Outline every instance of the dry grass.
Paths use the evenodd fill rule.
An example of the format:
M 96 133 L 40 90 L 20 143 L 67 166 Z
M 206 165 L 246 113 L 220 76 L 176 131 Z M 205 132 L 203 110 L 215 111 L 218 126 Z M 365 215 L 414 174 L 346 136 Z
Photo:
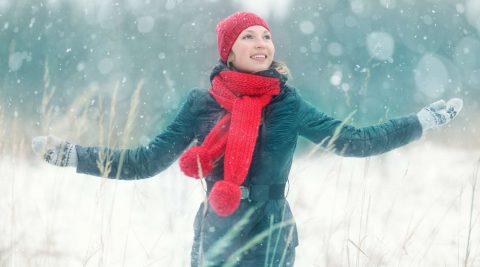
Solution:
M 477 174 L 472 177 L 472 170 L 476 173 L 478 164 L 473 157 L 478 155 L 478 151 L 456 151 L 421 142 L 411 147 L 369 160 L 341 158 L 327 154 L 308 159 L 298 156 L 292 171 L 292 187 L 288 196 L 299 227 L 300 245 L 297 250 L 297 266 L 477 266 L 480 252 L 476 242 L 480 237 L 477 225 L 479 214 L 475 183 Z M 62 169 L 39 163 L 32 167 L 19 160 L 14 162 L 16 168 L 9 168 L 14 163 L 4 158 L 0 164 L 3 177 L 0 188 L 1 201 L 0 234 L 5 237 L 0 240 L 0 266 L 119 266 L 187 266 L 193 233 L 191 225 L 198 205 L 203 199 L 203 191 L 197 184 L 182 176 L 176 165 L 154 178 L 133 183 L 102 179 L 77 174 L 71 169 Z M 269 239 L 269 232 L 264 232 L 254 242 L 269 240 L 270 249 L 275 249 L 275 240 Z M 252 245 L 245 244 L 245 249 Z
M 468 233 L 466 249 L 464 264 L 465 267 L 469 266 L 470 255 L 471 251 L 471 238 L 473 227 L 474 205 L 475 207 L 475 197 L 476 187 L 478 179 L 478 175 L 480 163 L 480 158 L 473 173 L 473 177 L 471 185 L 472 190 L 470 206 L 469 222 L 468 229 Z
M 319 154 L 319 146 L 312 146 L 311 151 L 297 157 L 292 169 L 289 199 L 299 227 L 300 245 L 297 249 L 297 266 L 478 266 L 480 251 L 477 245 L 480 235 L 476 225 L 480 213 L 476 196 L 479 163 L 474 161 L 479 156 L 480 150 L 458 150 L 430 144 L 423 140 L 417 143 L 382 156 L 363 159 L 342 158 L 323 152 Z M 38 161 L 30 167 L 23 153 L 6 153 L 9 143 L 8 151 L 26 151 L 28 147 L 17 120 L 5 122 L 4 113 L 0 109 L 0 172 L 2 176 L 0 183 L 0 237 L 0 266 L 188 266 L 193 233 L 192 224 L 199 202 L 206 201 L 203 186 L 184 177 L 176 165 L 152 179 L 132 182 L 96 178 L 78 174 L 68 168 L 57 168 Z M 58 120 L 53 114 L 51 106 L 54 91 L 48 82 L 48 64 L 46 64 L 42 102 L 42 129 L 47 132 L 65 127 L 73 115 L 81 125 L 68 135 L 80 137 L 92 122 L 87 119 L 89 101 L 96 95 L 96 88 L 90 88 L 69 107 L 73 112 Z M 112 134 L 116 120 L 116 102 L 119 83 L 114 84 L 107 123 L 105 113 L 108 108 L 100 98 L 98 118 L 98 145 L 126 147 L 135 122 L 143 81 L 135 89 L 121 140 L 117 143 Z M 260 234 L 237 251 L 232 252 L 231 261 L 260 242 L 267 240 L 268 251 L 278 250 L 278 241 L 271 238 L 274 229 L 288 229 L 292 222 L 274 225 L 272 220 L 270 229 Z M 243 219 L 228 235 L 205 255 L 205 263 L 220 253 L 231 236 L 242 227 Z M 111 170 L 111 155 L 106 153 L 101 155 L 98 165 L 106 176 Z M 335 135 L 321 143 L 331 150 L 339 131 Z M 1 128 L 10 128 L 13 134 L 7 136 Z M 264 266 L 275 266 L 267 258 Z

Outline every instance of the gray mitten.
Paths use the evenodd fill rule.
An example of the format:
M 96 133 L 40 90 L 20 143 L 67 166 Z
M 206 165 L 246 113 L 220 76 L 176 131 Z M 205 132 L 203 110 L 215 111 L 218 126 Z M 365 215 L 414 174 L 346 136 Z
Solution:
M 36 154 L 41 157 L 47 162 L 53 165 L 64 167 L 68 166 L 77 167 L 77 157 L 76 150 L 74 145 L 57 137 L 52 135 L 46 136 L 37 136 L 32 139 L 32 148 L 35 153 Z
M 442 126 L 448 123 L 456 117 L 463 107 L 463 103 L 462 99 L 456 98 L 452 98 L 447 102 L 440 100 L 429 105 L 418 112 L 417 116 L 421 124 L 424 131 L 428 129 L 437 127 Z

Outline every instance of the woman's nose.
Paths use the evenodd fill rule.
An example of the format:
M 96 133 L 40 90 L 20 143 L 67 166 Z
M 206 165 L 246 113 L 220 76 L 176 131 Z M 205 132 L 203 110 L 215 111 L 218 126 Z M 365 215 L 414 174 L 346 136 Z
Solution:
M 264 40 L 260 38 L 261 39 L 257 39 L 255 43 L 255 47 L 258 48 L 264 48 L 265 46 L 265 42 Z

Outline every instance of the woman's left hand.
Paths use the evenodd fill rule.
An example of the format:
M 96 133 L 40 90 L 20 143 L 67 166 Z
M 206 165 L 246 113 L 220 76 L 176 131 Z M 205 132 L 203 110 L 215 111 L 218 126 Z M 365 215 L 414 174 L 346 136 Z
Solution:
M 447 102 L 440 100 L 429 105 L 425 107 L 416 114 L 421 124 L 424 131 L 428 129 L 437 127 L 442 126 L 448 123 L 456 117 L 463 107 L 463 103 L 462 99 L 458 98 L 452 98 Z
M 32 149 L 34 153 L 43 158 L 47 162 L 53 165 L 63 167 L 70 166 L 75 167 L 77 164 L 77 157 L 76 152 L 75 145 L 68 142 L 64 140 L 52 135 L 46 136 L 37 136 L 32 139 Z

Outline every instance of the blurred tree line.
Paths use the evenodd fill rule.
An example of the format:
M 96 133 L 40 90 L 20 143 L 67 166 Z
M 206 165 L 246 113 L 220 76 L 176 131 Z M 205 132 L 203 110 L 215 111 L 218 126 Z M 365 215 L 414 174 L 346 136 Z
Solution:
M 26 1 L 7 1 L 0 4 L 0 115 L 4 136 L 12 122 L 17 122 L 17 133 L 27 140 L 34 135 L 52 133 L 80 143 L 98 144 L 99 127 L 107 127 L 112 100 L 116 110 L 113 132 L 115 136 L 122 136 L 135 88 L 142 84 L 130 144 L 145 144 L 170 122 L 189 90 L 195 87 L 208 88 L 210 71 L 217 61 L 215 26 L 219 20 L 238 10 L 252 9 L 269 20 L 276 48 L 276 59 L 287 63 L 292 74 L 289 84 L 299 89 L 302 95 L 327 114 L 342 119 L 355 110 L 353 125 L 363 126 L 383 121 L 389 118 L 416 112 L 425 105 L 440 98 L 461 97 L 465 100 L 465 114 L 455 122 L 455 129 L 441 129 L 445 132 L 463 134 L 478 144 L 478 119 L 473 114 L 479 111 L 478 101 L 480 94 L 480 52 L 479 29 L 471 26 L 465 14 L 465 1 L 444 1 L 382 0 L 378 1 L 290 0 L 280 16 L 274 5 L 265 10 L 257 10 L 250 4 L 237 1 L 193 0 L 133 1 Z M 374 49 L 385 49 L 391 38 L 393 51 L 390 57 L 382 57 L 386 52 L 375 55 Z M 370 36 L 385 36 L 370 46 L 367 40 Z

